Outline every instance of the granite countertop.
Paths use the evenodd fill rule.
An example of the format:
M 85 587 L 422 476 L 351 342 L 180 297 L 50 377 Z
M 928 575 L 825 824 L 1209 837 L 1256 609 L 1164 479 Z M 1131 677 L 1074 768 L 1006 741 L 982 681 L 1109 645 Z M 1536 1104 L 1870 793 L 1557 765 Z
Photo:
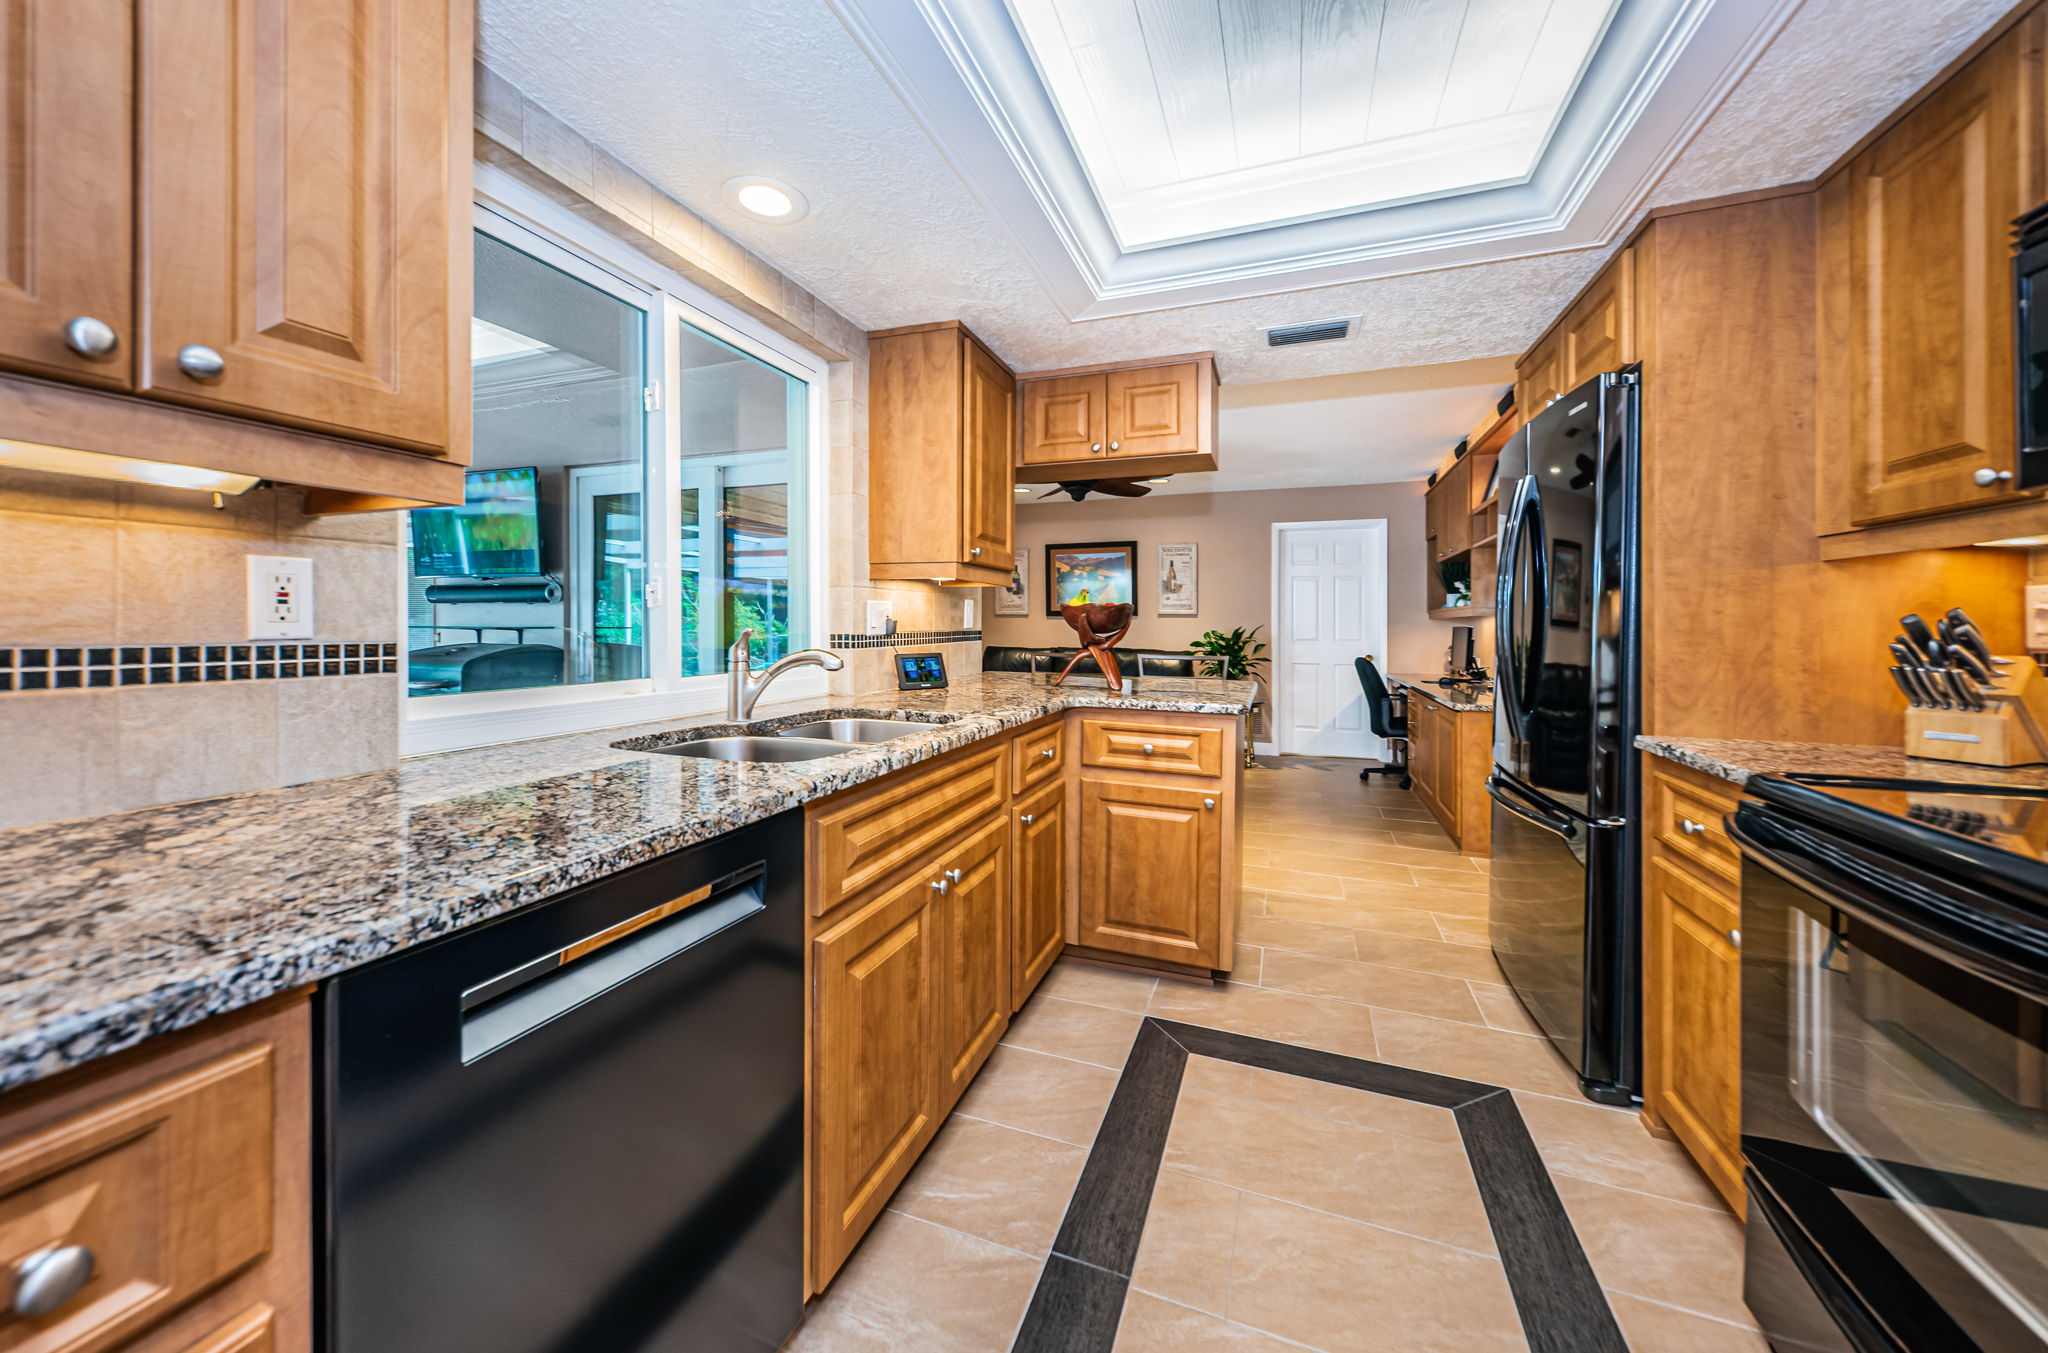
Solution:
M 1999 768 L 1908 756 L 1899 747 L 1721 739 L 1681 738 L 1641 735 L 1636 740 L 1636 748 L 1742 786 L 1753 775 L 1798 773 L 1926 779 L 1972 784 L 2029 788 L 2048 788 L 2048 765 Z
M 0 1090 L 5 1090 L 524 906 L 669 852 L 1070 707 L 1242 714 L 1252 705 L 1254 683 L 1151 678 L 1118 696 L 1101 687 L 1054 687 L 1029 674 L 973 673 L 940 691 L 885 692 L 772 707 L 754 727 L 788 726 L 823 708 L 935 721 L 931 731 L 808 762 L 735 764 L 617 749 L 619 741 L 651 746 L 701 735 L 720 718 L 677 719 L 416 758 L 391 771 L 0 832 Z
M 1437 676 L 1389 674 L 1387 680 L 1394 685 L 1404 687 L 1454 711 L 1491 711 L 1494 707 L 1493 689 L 1490 683 L 1482 690 L 1467 686 L 1447 687 L 1439 685 Z

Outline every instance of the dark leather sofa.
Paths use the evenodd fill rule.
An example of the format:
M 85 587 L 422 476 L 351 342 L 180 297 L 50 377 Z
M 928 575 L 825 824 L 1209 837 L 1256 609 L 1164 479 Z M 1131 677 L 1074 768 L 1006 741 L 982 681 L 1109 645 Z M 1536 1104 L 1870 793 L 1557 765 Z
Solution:
M 1214 660 L 1178 651 L 1141 649 L 1113 649 L 1123 676 L 1137 676 L 1139 655 L 1145 656 L 1145 674 L 1152 676 L 1212 675 Z M 1078 650 L 1074 647 L 1022 647 L 985 645 L 983 653 L 983 671 L 1028 672 L 1033 671 L 1033 658 L 1037 657 L 1039 670 L 1056 673 Z M 1075 675 L 1098 676 L 1102 674 L 1091 656 L 1076 667 Z

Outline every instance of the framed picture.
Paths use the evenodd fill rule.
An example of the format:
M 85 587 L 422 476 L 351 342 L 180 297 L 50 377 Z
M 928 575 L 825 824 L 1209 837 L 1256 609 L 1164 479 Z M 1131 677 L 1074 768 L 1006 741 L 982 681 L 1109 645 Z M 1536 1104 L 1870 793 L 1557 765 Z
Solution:
M 1046 616 L 1056 616 L 1061 606 L 1074 603 L 1085 595 L 1085 600 L 1096 603 L 1135 603 L 1135 541 L 1046 546 Z
M 1160 616 L 1192 616 L 1197 614 L 1198 601 L 1197 546 L 1194 542 L 1156 545 L 1156 614 Z
M 898 690 L 936 689 L 946 687 L 948 683 L 942 654 L 936 651 L 901 651 L 894 655 L 897 671 Z
M 1583 547 L 1580 543 L 1559 539 L 1552 543 L 1550 560 L 1551 588 L 1550 623 L 1561 629 L 1578 629 L 1582 619 L 1584 583 L 1583 564 Z
M 1015 550 L 1015 556 L 1012 576 L 1008 584 L 997 589 L 993 603 L 993 614 L 1004 616 L 1024 616 L 1029 614 L 1028 599 L 1027 548 L 1019 546 Z

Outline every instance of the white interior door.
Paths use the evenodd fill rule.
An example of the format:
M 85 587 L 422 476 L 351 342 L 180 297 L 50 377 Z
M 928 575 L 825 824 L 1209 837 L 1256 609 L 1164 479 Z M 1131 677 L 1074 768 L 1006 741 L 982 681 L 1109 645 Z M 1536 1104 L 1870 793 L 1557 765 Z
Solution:
M 1274 665 L 1275 723 L 1279 752 L 1289 754 L 1385 759 L 1386 742 L 1371 731 L 1354 660 L 1370 654 L 1384 662 L 1387 594 L 1386 522 L 1276 523 L 1274 539 L 1275 604 L 1277 641 Z

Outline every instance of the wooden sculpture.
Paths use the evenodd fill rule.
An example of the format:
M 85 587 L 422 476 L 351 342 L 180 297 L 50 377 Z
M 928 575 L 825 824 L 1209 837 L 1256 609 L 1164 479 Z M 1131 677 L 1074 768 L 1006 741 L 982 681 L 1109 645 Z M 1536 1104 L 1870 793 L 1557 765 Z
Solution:
M 1060 614 L 1067 624 L 1075 630 L 1082 647 L 1053 680 L 1054 686 L 1059 686 L 1082 659 L 1092 654 L 1105 677 L 1110 690 L 1121 693 L 1123 686 L 1120 669 L 1112 648 L 1129 629 L 1135 608 L 1129 603 L 1079 603 L 1061 605 Z

